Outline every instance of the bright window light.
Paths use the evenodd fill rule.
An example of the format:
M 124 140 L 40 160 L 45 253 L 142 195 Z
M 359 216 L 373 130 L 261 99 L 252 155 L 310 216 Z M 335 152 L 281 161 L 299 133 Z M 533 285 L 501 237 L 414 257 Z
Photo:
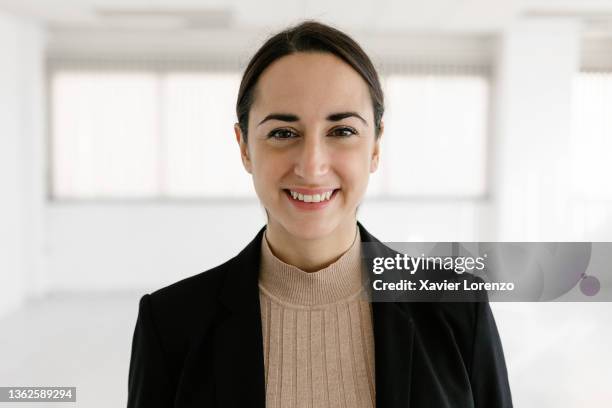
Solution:
M 155 75 L 145 72 L 123 73 L 95 73 L 75 72 L 57 74 L 53 79 L 52 102 L 53 118 L 52 160 L 53 170 L 53 196 L 64 198 L 132 197 L 156 195 L 159 191 L 158 166 L 160 151 L 158 119 L 159 111 L 158 81 Z
M 391 75 L 384 81 L 387 110 L 385 117 L 385 129 L 382 141 L 383 150 L 377 188 L 379 194 L 415 197 L 482 197 L 486 192 L 486 173 L 487 117 L 489 106 L 489 84 L 487 76 L 471 75 L 426 75 Z
M 147 198 L 170 197 L 178 198 L 213 197 L 253 197 L 254 193 L 248 173 L 243 169 L 233 130 L 235 119 L 234 106 L 240 78 L 237 73 L 123 72 L 67 72 L 55 73 L 52 84 L 53 136 L 52 140 L 53 168 L 53 197 L 58 198 L 88 199 L 93 198 Z

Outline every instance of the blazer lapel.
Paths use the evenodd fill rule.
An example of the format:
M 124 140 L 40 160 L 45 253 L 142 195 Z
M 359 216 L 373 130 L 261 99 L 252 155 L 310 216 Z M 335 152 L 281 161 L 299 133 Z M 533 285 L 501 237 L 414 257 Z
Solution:
M 406 316 L 397 303 L 376 302 L 372 303 L 375 352 L 375 362 L 376 408 L 405 408 L 410 406 L 412 355 L 414 343 L 414 329 L 412 321 Z
M 223 407 L 265 407 L 265 384 L 261 320 L 258 283 L 261 241 L 265 227 L 263 227 L 249 244 L 231 261 L 226 280 L 221 291 L 219 299 L 224 308 L 220 313 L 213 337 L 214 357 L 214 381 L 218 404 Z M 409 311 L 403 303 L 389 302 L 372 303 L 375 361 L 376 408 L 402 408 L 409 407 L 410 397 L 411 371 L 415 329 Z M 363 242 L 373 242 L 381 244 L 381 252 L 386 247 L 366 230 L 361 223 L 357 222 Z M 368 268 L 367 273 L 370 280 L 374 277 Z
M 404 303 L 398 302 L 373 302 L 372 306 L 375 353 L 376 408 L 405 408 L 410 406 L 410 397 L 412 378 L 413 351 L 415 338 L 415 328 L 408 309 Z M 395 253 L 367 231 L 361 223 L 357 222 L 361 235 L 362 242 L 376 243 L 375 249 L 367 256 L 388 256 Z M 363 264 L 370 284 L 375 277 L 365 258 Z
M 265 407 L 265 385 L 261 320 L 258 281 L 261 241 L 265 227 L 263 227 L 256 236 L 232 261 L 220 295 L 220 300 L 225 309 L 214 332 L 213 340 L 214 360 L 214 378 L 217 402 L 220 407 Z

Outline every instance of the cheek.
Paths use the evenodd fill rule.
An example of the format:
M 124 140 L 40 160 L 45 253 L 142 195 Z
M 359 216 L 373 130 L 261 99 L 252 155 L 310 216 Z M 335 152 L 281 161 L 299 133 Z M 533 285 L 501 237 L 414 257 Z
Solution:
M 359 191 L 366 187 L 370 171 L 370 154 L 364 149 L 356 149 L 347 151 L 337 152 L 334 157 L 335 170 L 342 179 L 342 181 L 347 189 L 351 191 Z
M 279 182 L 290 167 L 290 164 L 285 154 L 260 148 L 254 151 L 252 163 L 253 163 L 253 176 L 255 184 L 263 189 L 267 189 L 266 193 L 270 193 L 272 189 L 276 190 Z

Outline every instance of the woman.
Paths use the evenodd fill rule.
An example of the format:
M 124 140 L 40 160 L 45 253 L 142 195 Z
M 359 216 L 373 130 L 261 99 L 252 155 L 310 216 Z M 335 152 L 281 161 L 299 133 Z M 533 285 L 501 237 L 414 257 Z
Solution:
M 365 289 L 359 244 L 378 241 L 356 219 L 357 208 L 365 193 L 370 173 L 378 167 L 384 103 L 378 76 L 367 54 L 349 37 L 332 27 L 309 21 L 274 35 L 257 51 L 246 68 L 239 91 L 235 132 L 244 167 L 252 176 L 255 189 L 267 215 L 267 224 L 236 257 L 210 270 L 142 297 L 133 342 L 129 376 L 128 407 L 449 407 L 511 407 L 511 400 L 503 354 L 490 308 L 486 302 L 458 303 L 369 302 L 361 295 Z

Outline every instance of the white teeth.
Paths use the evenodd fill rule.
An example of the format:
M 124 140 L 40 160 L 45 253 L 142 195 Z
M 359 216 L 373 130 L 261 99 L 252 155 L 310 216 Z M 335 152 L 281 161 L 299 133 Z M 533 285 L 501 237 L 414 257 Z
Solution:
M 332 194 L 333 194 L 333 190 L 328 191 L 324 193 L 311 195 L 306 195 L 290 190 L 290 193 L 293 198 L 305 202 L 313 202 L 315 203 L 328 200 L 330 199 Z

